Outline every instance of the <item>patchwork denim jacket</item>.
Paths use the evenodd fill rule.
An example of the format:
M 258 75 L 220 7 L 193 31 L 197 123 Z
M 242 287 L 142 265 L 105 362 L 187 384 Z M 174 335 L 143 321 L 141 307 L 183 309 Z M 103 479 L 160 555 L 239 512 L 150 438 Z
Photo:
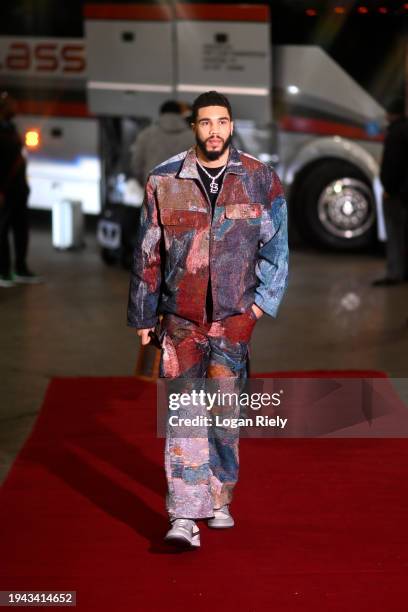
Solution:
M 171 313 L 198 323 L 206 323 L 206 297 L 209 278 L 211 282 L 213 309 L 213 320 L 220 320 L 232 315 L 246 312 L 254 302 L 266 313 L 275 317 L 287 285 L 288 268 L 287 215 L 286 204 L 280 180 L 273 169 L 251 156 L 231 147 L 223 183 L 212 215 L 212 208 L 197 170 L 195 147 L 158 165 L 150 174 L 146 186 L 131 274 L 128 308 L 128 326 L 148 329 L 156 324 L 159 313 Z

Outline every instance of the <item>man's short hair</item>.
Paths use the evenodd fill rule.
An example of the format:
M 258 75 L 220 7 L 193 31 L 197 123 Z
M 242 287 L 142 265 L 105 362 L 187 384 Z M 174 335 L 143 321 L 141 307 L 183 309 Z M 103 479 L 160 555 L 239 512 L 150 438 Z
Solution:
M 229 116 L 232 120 L 232 112 L 231 105 L 227 97 L 220 93 L 214 90 L 200 94 L 194 101 L 192 107 L 192 123 L 196 122 L 198 114 L 199 109 L 204 107 L 213 106 L 218 106 L 225 107 L 228 111 Z
M 181 114 L 181 110 L 180 106 L 178 102 L 173 100 L 167 100 L 161 105 L 160 110 L 159 109 L 160 114 L 167 113 L 172 113 Z

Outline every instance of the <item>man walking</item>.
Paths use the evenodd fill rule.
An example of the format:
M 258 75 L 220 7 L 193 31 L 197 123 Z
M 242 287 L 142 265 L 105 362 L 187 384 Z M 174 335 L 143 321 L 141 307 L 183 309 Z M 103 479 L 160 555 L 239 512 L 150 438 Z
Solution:
M 231 107 L 227 98 L 216 91 L 202 93 L 194 102 L 192 114 L 196 146 L 162 163 L 150 173 L 147 183 L 131 277 L 128 310 L 128 324 L 136 329 L 143 345 L 148 344 L 157 323 L 159 313 L 163 314 L 159 333 L 162 341 L 161 377 L 184 381 L 187 389 L 189 380 L 209 378 L 242 383 L 246 376 L 248 346 L 256 321 L 265 313 L 275 317 L 287 284 L 288 257 L 286 204 L 279 179 L 272 169 L 251 156 L 235 149 L 231 144 L 233 129 Z M 179 545 L 200 546 L 200 535 L 196 520 L 207 519 L 210 527 L 221 528 L 234 526 L 229 506 L 238 476 L 238 437 L 218 431 L 208 432 L 208 436 L 180 436 L 168 426 L 165 450 L 165 467 L 168 486 L 167 509 L 172 523 L 165 540 Z
M 388 129 L 386 134 L 380 174 L 382 184 L 384 189 L 383 200 L 383 208 L 387 234 L 386 253 L 386 277 L 374 280 L 373 285 L 378 287 L 396 285 L 408 280 L 408 174 L 407 170 L 408 162 L 408 122 L 405 111 L 405 102 L 403 98 L 396 98 L 387 108 Z

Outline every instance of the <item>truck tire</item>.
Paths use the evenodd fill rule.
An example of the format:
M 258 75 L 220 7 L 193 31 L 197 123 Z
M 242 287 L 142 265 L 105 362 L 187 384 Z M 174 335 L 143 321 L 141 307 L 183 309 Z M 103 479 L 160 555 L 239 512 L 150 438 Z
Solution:
M 298 191 L 296 201 L 296 215 L 300 232 L 305 240 L 321 247 L 342 251 L 362 250 L 374 244 L 376 233 L 376 210 L 374 197 L 372 190 L 366 177 L 354 165 L 338 160 L 329 160 L 314 166 L 303 179 Z

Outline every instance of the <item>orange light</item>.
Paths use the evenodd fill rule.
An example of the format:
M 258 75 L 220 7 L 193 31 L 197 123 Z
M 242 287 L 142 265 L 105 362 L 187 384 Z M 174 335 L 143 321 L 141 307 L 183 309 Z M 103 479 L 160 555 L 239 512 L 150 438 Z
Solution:
M 307 9 L 306 9 L 305 13 L 309 16 L 315 16 L 317 15 L 317 11 L 315 9 L 311 8 Z
M 337 14 L 344 14 L 345 12 L 345 8 L 341 6 L 337 6 L 334 8 L 334 12 Z
M 378 10 L 379 13 L 383 14 L 387 14 L 388 12 L 388 8 L 386 7 L 379 7 Z
M 359 6 L 361 7 L 357 7 L 359 8 L 357 9 L 360 14 L 367 14 L 368 12 L 368 8 L 364 6 Z
M 34 149 L 38 147 L 40 143 L 40 136 L 39 131 L 35 130 L 30 130 L 25 133 L 25 144 L 27 148 Z

